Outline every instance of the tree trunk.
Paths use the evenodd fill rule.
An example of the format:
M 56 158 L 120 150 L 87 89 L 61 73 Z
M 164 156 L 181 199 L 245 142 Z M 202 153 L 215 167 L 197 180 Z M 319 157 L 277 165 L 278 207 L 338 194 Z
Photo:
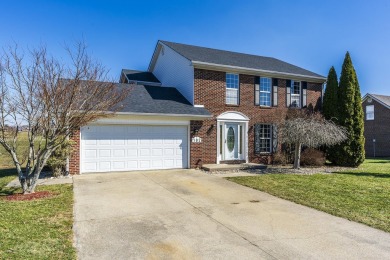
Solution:
M 51 149 L 47 149 L 40 157 L 42 158 L 38 158 L 36 163 L 34 171 L 32 176 L 29 176 L 29 180 L 27 192 L 30 193 L 34 193 L 40 174 L 48 159 L 52 153 L 53 150 Z
M 295 146 L 295 150 L 294 167 L 292 168 L 296 169 L 300 169 L 300 165 L 301 153 L 301 148 L 302 144 L 300 143 L 296 143 Z

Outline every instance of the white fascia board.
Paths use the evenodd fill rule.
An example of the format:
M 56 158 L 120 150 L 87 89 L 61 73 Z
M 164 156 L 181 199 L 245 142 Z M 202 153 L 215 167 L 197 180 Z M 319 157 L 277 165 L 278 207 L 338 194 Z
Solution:
M 234 66 L 217 64 L 197 61 L 192 61 L 193 66 L 196 68 L 205 69 L 209 69 L 223 71 L 229 70 L 233 72 L 243 73 L 253 75 L 257 75 L 260 73 L 267 76 L 274 77 L 288 77 L 289 79 L 302 80 L 310 80 L 311 82 L 320 83 L 324 83 L 327 79 L 324 77 L 309 76 L 300 74 L 286 73 L 264 70 L 250 68 Z
M 117 112 L 114 114 L 121 115 L 126 115 L 145 116 L 155 116 L 174 117 L 178 117 L 197 118 L 210 118 L 213 116 L 211 115 L 201 115 L 183 114 L 173 114 L 155 113 L 144 113 L 126 112 Z
M 167 120 L 147 119 L 148 118 L 140 119 L 134 119 L 128 120 L 120 118 L 104 118 L 93 122 L 88 125 L 162 125 L 166 126 L 175 125 L 181 125 L 185 126 L 190 125 L 190 120 Z
M 160 86 L 163 84 L 155 82 L 142 81 L 134 80 L 129 80 L 127 77 L 128 81 L 129 82 L 136 82 L 137 85 L 141 85 L 154 86 Z M 128 83 L 130 84 L 132 83 Z

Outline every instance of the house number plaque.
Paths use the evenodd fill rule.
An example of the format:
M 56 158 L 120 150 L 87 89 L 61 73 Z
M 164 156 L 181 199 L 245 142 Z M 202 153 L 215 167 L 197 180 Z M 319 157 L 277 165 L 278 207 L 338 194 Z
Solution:
M 202 142 L 202 138 L 198 137 L 193 137 L 192 139 L 192 143 L 201 143 Z

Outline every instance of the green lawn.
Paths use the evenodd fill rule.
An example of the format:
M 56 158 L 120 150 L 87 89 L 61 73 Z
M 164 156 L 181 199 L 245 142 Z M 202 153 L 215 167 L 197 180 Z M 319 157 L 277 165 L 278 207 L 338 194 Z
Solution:
M 3 187 L 16 176 L 15 170 L 9 169 L 0 169 L 0 259 L 76 259 L 75 250 L 72 245 L 73 231 L 72 233 L 73 217 L 73 193 L 71 185 L 38 186 L 37 191 L 42 190 L 52 191 L 59 194 L 54 197 L 29 201 L 6 201 L 4 196 L 21 191 Z
M 246 186 L 266 192 L 270 194 L 338 216 L 390 232 L 390 159 L 367 159 L 358 169 L 334 174 L 297 175 L 293 174 L 267 174 L 250 177 L 233 177 L 227 179 Z

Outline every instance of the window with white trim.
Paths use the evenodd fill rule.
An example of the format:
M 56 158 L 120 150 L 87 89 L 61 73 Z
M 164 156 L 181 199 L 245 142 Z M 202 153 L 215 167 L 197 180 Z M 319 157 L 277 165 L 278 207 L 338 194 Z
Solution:
M 291 107 L 295 107 L 300 108 L 301 106 L 300 102 L 301 98 L 301 85 L 299 81 L 295 81 L 291 80 Z
M 272 141 L 272 126 L 268 124 L 262 124 L 260 125 L 259 134 L 259 149 L 260 153 L 271 153 Z
M 271 88 L 272 79 L 270 78 L 261 77 L 260 80 L 260 98 L 259 105 L 261 106 L 265 106 L 270 107 L 271 105 L 271 92 L 272 86 Z
M 367 105 L 366 108 L 366 120 L 374 120 L 374 105 Z
M 237 105 L 238 105 L 239 101 L 239 75 L 237 74 L 226 73 L 226 104 Z

